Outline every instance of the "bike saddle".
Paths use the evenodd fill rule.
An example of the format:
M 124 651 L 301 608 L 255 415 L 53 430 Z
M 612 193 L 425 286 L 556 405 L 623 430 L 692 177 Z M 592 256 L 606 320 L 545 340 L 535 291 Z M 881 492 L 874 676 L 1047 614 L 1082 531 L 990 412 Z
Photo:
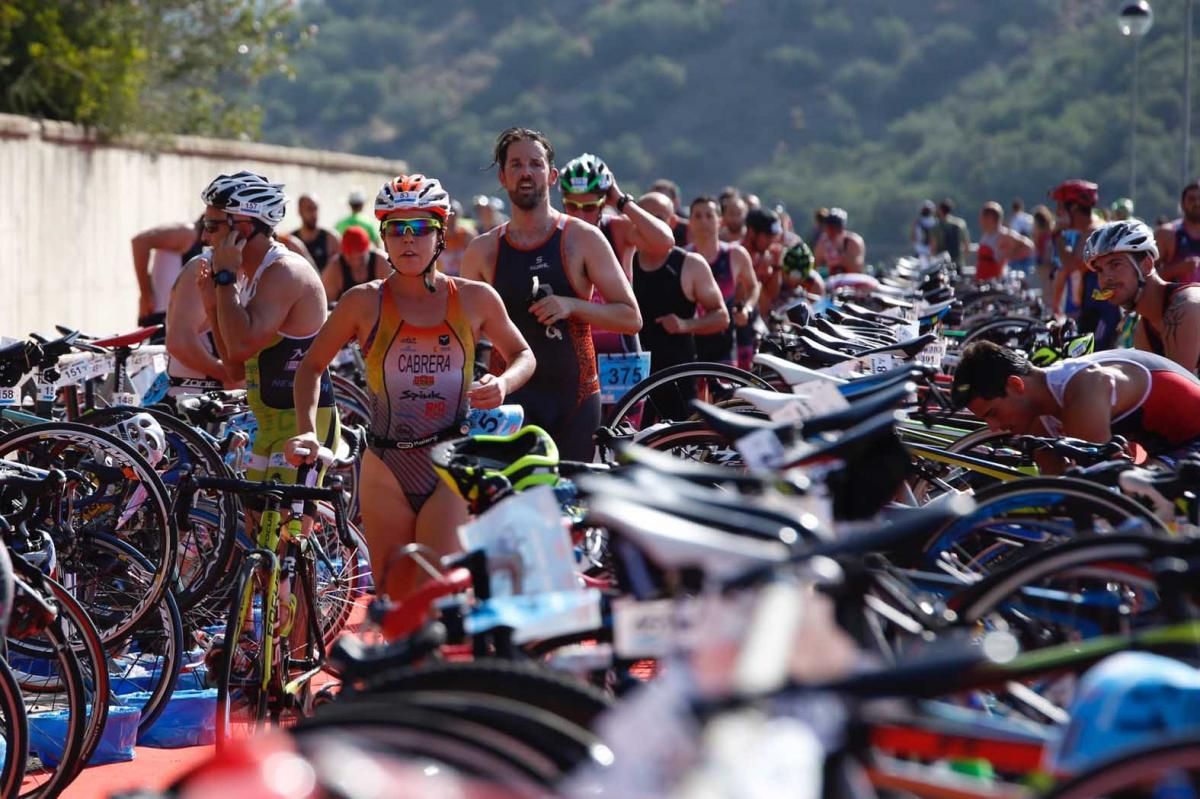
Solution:
M 804 420 L 801 427 L 801 434 L 806 438 L 834 431 L 843 431 L 885 412 L 891 411 L 908 402 L 916 391 L 916 384 L 906 381 L 882 389 L 852 403 L 848 408 L 828 414 Z
M 721 409 L 699 400 L 691 400 L 690 407 L 707 426 L 729 442 L 735 442 L 747 435 L 765 430 L 774 435 L 786 446 L 791 444 L 795 439 L 795 425 L 790 422 L 777 422 L 742 413 L 735 413 Z

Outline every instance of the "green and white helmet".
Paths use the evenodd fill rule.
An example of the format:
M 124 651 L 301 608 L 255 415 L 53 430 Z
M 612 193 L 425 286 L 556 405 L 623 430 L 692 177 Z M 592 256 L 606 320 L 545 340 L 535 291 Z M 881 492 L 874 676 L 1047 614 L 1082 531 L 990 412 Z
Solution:
M 590 153 L 585 153 L 565 164 L 560 173 L 560 187 L 563 194 L 606 193 L 613 184 L 613 175 L 603 160 Z

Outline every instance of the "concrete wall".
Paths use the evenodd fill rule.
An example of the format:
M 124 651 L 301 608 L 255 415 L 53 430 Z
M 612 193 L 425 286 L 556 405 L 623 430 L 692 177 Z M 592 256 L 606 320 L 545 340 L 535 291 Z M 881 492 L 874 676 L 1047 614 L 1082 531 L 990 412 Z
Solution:
M 299 225 L 294 198 L 305 192 L 315 192 L 321 201 L 321 223 L 328 226 L 348 212 L 344 201 L 351 188 L 361 188 L 370 200 L 384 180 L 405 170 L 402 162 L 343 154 L 182 136 L 151 152 L 131 144 L 101 145 L 75 125 L 0 114 L 0 334 L 20 338 L 33 331 L 52 333 L 55 322 L 98 333 L 124 332 L 136 326 L 137 293 L 129 240 L 141 230 L 160 224 L 194 220 L 202 211 L 199 193 L 216 174 L 249 168 L 287 185 L 291 200 L 282 229 L 290 231 Z

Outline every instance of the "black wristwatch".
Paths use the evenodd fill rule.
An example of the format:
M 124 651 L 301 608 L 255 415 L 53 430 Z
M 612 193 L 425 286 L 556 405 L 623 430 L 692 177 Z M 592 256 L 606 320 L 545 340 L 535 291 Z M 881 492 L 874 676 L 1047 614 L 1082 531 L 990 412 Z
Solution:
M 236 281 L 237 276 L 235 272 L 227 269 L 223 269 L 213 273 L 212 279 L 215 285 L 220 286 L 224 286 L 233 285 Z
M 616 208 L 618 212 L 623 212 L 625 205 L 634 199 L 629 193 L 623 193 L 616 203 Z

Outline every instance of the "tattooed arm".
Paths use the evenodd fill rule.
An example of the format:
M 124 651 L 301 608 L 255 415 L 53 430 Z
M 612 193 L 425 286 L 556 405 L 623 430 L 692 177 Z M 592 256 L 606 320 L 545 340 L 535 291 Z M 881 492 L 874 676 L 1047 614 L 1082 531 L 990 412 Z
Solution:
M 1194 373 L 1200 360 L 1200 288 L 1189 288 L 1177 292 L 1164 314 L 1162 326 L 1165 355 L 1188 370 Z

